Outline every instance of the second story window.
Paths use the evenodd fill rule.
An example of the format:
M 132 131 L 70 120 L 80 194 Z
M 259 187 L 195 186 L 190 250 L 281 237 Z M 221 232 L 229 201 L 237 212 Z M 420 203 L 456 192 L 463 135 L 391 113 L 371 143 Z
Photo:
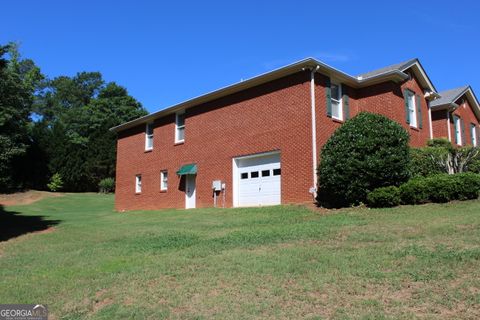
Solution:
M 472 123 L 471 126 L 471 138 L 472 146 L 476 147 L 478 143 L 477 140 L 477 129 L 476 125 Z
M 463 124 L 461 118 L 455 115 L 453 117 L 454 125 L 455 143 L 458 145 L 462 145 L 463 143 L 463 139 L 462 130 Z
M 415 94 L 411 91 L 406 89 L 405 94 L 406 103 L 407 121 L 411 127 L 417 128 L 418 127 L 417 122 L 417 118 L 416 103 Z
M 148 123 L 147 125 L 146 123 L 145 141 L 145 150 L 152 150 L 153 148 L 153 123 Z
M 332 118 L 339 120 L 343 120 L 343 114 L 342 97 L 341 86 L 335 83 L 331 83 L 331 114 Z
M 181 111 L 176 113 L 176 117 L 175 126 L 176 130 L 175 135 L 175 143 L 179 143 L 184 142 L 185 136 L 185 111 Z

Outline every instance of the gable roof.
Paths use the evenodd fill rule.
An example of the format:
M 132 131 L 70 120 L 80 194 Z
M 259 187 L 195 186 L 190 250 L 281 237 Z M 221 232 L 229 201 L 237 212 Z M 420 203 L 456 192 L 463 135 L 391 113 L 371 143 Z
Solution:
M 469 102 L 477 118 L 480 120 L 480 104 L 475 94 L 470 86 L 463 86 L 458 88 L 447 90 L 439 93 L 441 98 L 435 100 L 430 103 L 431 110 L 437 110 L 447 108 L 451 108 L 455 109 L 459 106 L 456 102 L 463 96 L 465 96 Z
M 340 81 L 354 88 L 360 88 L 388 81 L 401 82 L 407 80 L 410 76 L 404 72 L 411 67 L 416 74 L 419 80 L 424 87 L 436 92 L 418 59 L 413 59 L 394 65 L 377 70 L 358 76 L 353 76 L 332 67 L 320 61 L 310 57 L 260 75 L 251 78 L 193 98 L 150 114 L 125 123 L 110 129 L 111 131 L 118 132 L 135 126 L 143 123 L 147 123 L 153 120 L 178 111 L 204 103 L 256 86 L 308 69 L 336 78 Z
M 433 92 L 437 91 L 424 69 L 420 62 L 417 58 L 412 59 L 395 64 L 365 73 L 358 75 L 357 74 L 357 78 L 362 79 L 366 79 L 384 74 L 389 72 L 396 71 L 404 72 L 408 69 L 410 69 L 414 72 L 423 88 L 426 88 Z
M 442 97 L 431 102 L 430 106 L 433 108 L 440 106 L 443 106 L 449 104 L 455 103 L 463 94 L 469 87 L 470 86 L 464 86 L 457 88 L 443 91 L 438 94 Z

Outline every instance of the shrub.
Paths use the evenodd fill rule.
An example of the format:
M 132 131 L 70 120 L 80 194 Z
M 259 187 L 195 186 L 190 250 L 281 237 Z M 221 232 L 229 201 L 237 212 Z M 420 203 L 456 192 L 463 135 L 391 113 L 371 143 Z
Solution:
M 436 147 L 445 148 L 450 150 L 453 149 L 452 143 L 447 139 L 445 138 L 436 138 L 428 140 L 427 145 L 430 147 Z
M 408 145 L 409 135 L 399 124 L 383 116 L 364 112 L 349 120 L 342 126 L 334 132 L 322 149 L 320 162 L 318 170 L 319 180 L 318 200 L 321 205 L 337 207 L 359 204 L 366 201 L 367 194 L 374 189 L 393 185 L 398 186 L 409 179 L 409 149 Z
M 423 176 L 425 177 L 428 176 L 441 173 L 446 173 L 445 167 L 442 163 L 441 159 L 446 157 L 449 152 L 449 150 L 443 147 L 426 147 L 422 148 L 410 148 L 410 171 L 412 177 Z
M 55 173 L 51 178 L 49 184 L 48 182 L 47 186 L 52 192 L 56 192 L 61 190 L 63 187 L 63 181 L 61 176 L 59 173 Z
M 412 179 L 399 187 L 400 196 L 402 204 L 421 204 L 429 201 L 439 203 L 448 202 L 454 200 L 461 200 L 474 199 L 478 198 L 480 191 L 480 175 L 473 173 L 461 173 L 453 175 L 441 174 L 434 175 L 427 177 L 419 177 Z
M 105 178 L 101 180 L 98 185 L 99 187 L 99 192 L 104 193 L 109 193 L 114 192 L 115 188 L 115 182 L 114 178 Z
M 452 176 L 455 181 L 456 185 L 456 199 L 461 200 L 477 199 L 479 195 L 480 191 L 480 175 L 473 173 L 470 172 L 466 173 L 461 173 Z
M 392 207 L 400 205 L 400 193 L 398 188 L 394 186 L 390 186 L 388 187 L 384 187 L 378 188 L 371 192 L 367 196 L 367 204 L 371 207 L 377 208 L 386 207 Z
M 419 204 L 428 202 L 429 198 L 429 194 L 425 178 L 421 177 L 415 178 L 410 180 L 404 184 L 399 187 L 399 192 L 402 205 L 403 204 Z
M 454 175 L 442 174 L 438 174 L 425 178 L 425 182 L 427 190 L 429 201 L 441 203 L 446 202 L 457 199 L 457 186 L 456 179 Z

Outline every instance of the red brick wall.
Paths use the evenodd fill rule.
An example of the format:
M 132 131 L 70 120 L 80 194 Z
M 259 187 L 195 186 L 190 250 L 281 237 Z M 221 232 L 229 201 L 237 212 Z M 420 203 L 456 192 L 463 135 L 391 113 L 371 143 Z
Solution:
M 447 126 L 448 121 L 447 110 L 440 110 L 436 111 L 432 111 L 432 117 L 433 137 L 436 138 L 444 138 L 448 139 L 448 124 Z
M 465 141 L 463 141 L 463 145 L 472 145 L 472 139 L 470 129 L 470 124 L 474 123 L 477 127 L 477 135 L 479 131 L 479 121 L 475 115 L 471 106 L 465 96 L 458 99 L 455 103 L 460 106 L 454 111 L 450 113 L 450 121 L 448 121 L 447 110 L 439 110 L 432 113 L 432 118 L 434 134 L 434 138 L 448 138 L 448 128 L 450 125 L 451 139 L 453 144 L 455 140 L 455 129 L 453 121 L 453 115 L 459 116 L 460 118 L 464 120 L 465 128 Z
M 463 145 L 471 145 L 472 141 L 470 129 L 470 123 L 474 123 L 478 128 L 479 122 L 474 113 L 470 104 L 464 96 L 459 98 L 455 103 L 460 106 L 453 112 L 453 115 L 459 116 L 464 121 L 465 127 L 465 141 L 463 141 Z M 454 130 L 455 132 L 453 121 L 453 117 L 451 114 L 450 121 L 450 126 L 452 134 L 452 142 L 455 142 L 454 135 Z M 477 127 L 477 132 L 479 130 Z
M 116 204 L 117 210 L 172 208 L 185 208 L 185 195 L 181 181 L 175 173 L 182 164 L 196 163 L 198 168 L 196 184 L 196 207 L 213 207 L 212 181 L 218 179 L 226 182 L 226 206 L 232 207 L 232 157 L 277 150 L 281 151 L 282 179 L 282 203 L 310 202 L 312 198 L 308 192 L 312 184 L 312 163 L 310 111 L 310 93 L 309 72 L 301 72 L 294 75 L 281 79 L 186 110 L 185 144 L 174 145 L 175 124 L 173 115 L 157 120 L 154 124 L 154 146 L 151 152 L 144 152 L 144 126 L 120 133 L 118 141 Z M 168 192 L 160 192 L 160 170 L 168 170 Z M 142 174 L 142 194 L 134 194 L 135 174 Z
M 308 191 L 313 184 L 311 132 L 310 71 L 305 71 L 204 104 L 186 110 L 185 143 L 174 145 L 175 114 L 154 121 L 154 146 L 152 151 L 145 152 L 145 125 L 121 132 L 117 144 L 116 210 L 175 208 L 185 208 L 184 182 L 175 174 L 182 164 L 196 163 L 198 168 L 196 184 L 196 207 L 213 207 L 212 180 L 221 180 L 226 183 L 226 206 L 231 207 L 233 202 L 232 191 L 232 158 L 240 156 L 278 150 L 281 154 L 282 177 L 281 181 L 282 203 L 295 203 L 310 202 L 312 198 Z M 406 123 L 403 88 L 409 88 L 423 97 L 423 93 L 415 78 L 402 84 L 388 82 L 358 90 L 349 88 L 351 118 L 363 110 L 382 114 L 398 122 L 408 130 L 412 138 L 411 146 L 424 146 L 429 136 L 429 125 L 426 101 L 422 98 L 423 129 L 413 129 Z M 316 74 L 317 154 L 331 135 L 342 123 L 326 116 L 325 75 Z M 168 191 L 160 192 L 160 173 L 163 169 L 168 171 Z M 135 194 L 135 174 L 142 174 L 142 194 Z

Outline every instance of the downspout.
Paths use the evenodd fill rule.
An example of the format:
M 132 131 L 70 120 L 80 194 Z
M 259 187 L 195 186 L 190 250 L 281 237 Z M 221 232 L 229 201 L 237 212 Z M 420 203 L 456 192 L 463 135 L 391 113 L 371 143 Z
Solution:
M 432 121 L 432 117 L 430 105 L 431 101 L 429 100 L 427 103 L 428 110 L 429 124 L 429 133 L 430 139 L 433 139 L 433 132 Z
M 449 109 L 446 110 L 447 114 L 447 125 L 448 135 L 448 139 L 451 143 L 451 140 L 452 142 L 451 137 L 450 115 Z
M 311 69 L 310 91 L 311 105 L 311 114 L 312 120 L 311 118 L 312 128 L 312 168 L 313 176 L 312 174 L 313 182 L 313 186 L 310 191 L 315 199 L 317 195 L 317 173 L 316 175 L 317 167 L 317 146 L 316 141 L 317 143 L 316 126 L 316 116 L 315 93 L 315 74 L 319 69 L 318 65 Z

